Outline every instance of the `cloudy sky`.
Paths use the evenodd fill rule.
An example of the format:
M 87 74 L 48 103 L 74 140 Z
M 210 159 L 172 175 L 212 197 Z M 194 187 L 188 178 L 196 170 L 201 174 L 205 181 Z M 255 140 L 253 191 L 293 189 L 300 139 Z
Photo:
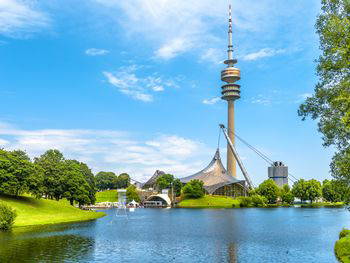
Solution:
M 203 168 L 211 159 L 218 144 L 218 124 L 226 122 L 226 102 L 220 100 L 220 74 L 226 54 L 227 44 L 227 11 L 229 1 L 233 6 L 233 29 L 234 53 L 242 73 L 241 86 L 241 99 L 236 102 L 236 133 L 273 159 L 285 162 L 294 176 L 298 177 L 323 179 L 329 177 L 329 166 L 332 150 L 323 148 L 321 138 L 313 121 L 302 122 L 297 115 L 298 106 L 313 90 L 317 77 L 314 72 L 316 59 L 319 53 L 317 36 L 314 31 L 314 23 L 320 8 L 319 0 L 247 0 L 243 1 L 211 0 L 54 0 L 46 1 L 24 0 L 0 0 L 0 147 L 7 149 L 25 149 L 31 157 L 41 155 L 46 149 L 57 148 L 68 158 L 75 158 L 85 162 L 96 172 L 103 170 L 129 173 L 136 179 L 144 182 L 157 168 L 181 177 Z M 267 164 L 244 145 L 237 142 L 237 148 L 254 182 L 259 183 L 267 177 Z M 221 136 L 220 148 L 225 156 L 225 143 Z

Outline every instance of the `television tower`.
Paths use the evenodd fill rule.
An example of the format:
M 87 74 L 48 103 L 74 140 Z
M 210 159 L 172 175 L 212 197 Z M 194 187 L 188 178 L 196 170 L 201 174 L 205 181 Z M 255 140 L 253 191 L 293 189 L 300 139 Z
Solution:
M 240 85 L 235 84 L 236 81 L 240 80 L 240 69 L 233 67 L 237 63 L 237 59 L 233 59 L 232 30 L 232 24 L 231 5 L 229 5 L 229 17 L 228 40 L 228 59 L 223 62 L 228 66 L 223 70 L 221 72 L 221 81 L 226 82 L 221 88 L 222 99 L 228 101 L 228 122 L 227 126 L 228 130 L 228 134 L 231 141 L 234 145 L 234 101 L 240 98 Z M 233 177 L 237 177 L 236 170 L 236 161 L 228 143 L 227 148 L 227 173 Z

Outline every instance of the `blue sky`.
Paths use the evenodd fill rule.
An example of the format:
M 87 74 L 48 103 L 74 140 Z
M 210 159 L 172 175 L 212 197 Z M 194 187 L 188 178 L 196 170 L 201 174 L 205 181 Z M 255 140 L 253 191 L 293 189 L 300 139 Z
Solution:
M 60 0 L 40 1 L 0 0 L 0 146 L 9 149 L 24 149 L 34 158 L 50 148 L 58 148 L 69 158 L 75 158 L 87 163 L 94 171 L 109 170 L 119 173 L 128 172 L 136 179 L 143 181 L 153 173 L 155 169 L 160 169 L 180 177 L 191 174 L 204 167 L 211 159 L 217 146 L 218 123 L 226 123 L 226 102 L 219 99 L 221 82 L 220 75 L 227 48 L 227 11 L 229 1 L 205 0 L 195 1 L 165 0 Z M 241 70 L 241 99 L 236 102 L 236 133 L 274 160 L 283 160 L 290 168 L 290 172 L 297 177 L 324 179 L 329 177 L 329 166 L 332 150 L 322 148 L 322 141 L 315 122 L 301 120 L 297 115 L 298 106 L 313 90 L 317 77 L 314 72 L 318 55 L 318 39 L 314 29 L 315 20 L 320 8 L 319 0 L 261 0 L 232 1 L 234 54 Z M 237 148 L 254 182 L 258 183 L 267 178 L 267 164 L 241 143 L 237 143 Z M 220 144 L 224 161 L 226 143 L 222 139 Z

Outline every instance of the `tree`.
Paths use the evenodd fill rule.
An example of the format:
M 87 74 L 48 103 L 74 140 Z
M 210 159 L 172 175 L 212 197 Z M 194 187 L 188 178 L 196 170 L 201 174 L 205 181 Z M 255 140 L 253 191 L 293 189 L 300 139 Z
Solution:
M 173 185 L 173 189 L 175 193 L 175 196 L 180 196 L 181 194 L 181 190 L 183 185 L 181 181 L 177 178 L 175 180 L 174 178 Z
M 126 190 L 127 203 L 128 202 L 132 202 L 130 201 L 135 200 L 137 202 L 141 202 L 140 197 L 137 192 L 136 186 L 132 185 L 130 185 Z
M 123 173 L 119 175 L 116 179 L 114 183 L 114 188 L 117 189 L 123 189 L 127 188 L 130 184 L 130 177 L 127 173 Z
M 101 171 L 95 176 L 95 180 L 97 189 L 101 191 L 115 188 L 115 185 L 118 178 L 117 177 L 114 172 L 107 172 Z
M 196 199 L 204 196 L 205 192 L 204 188 L 203 187 L 204 183 L 202 181 L 196 179 L 189 181 L 183 188 L 183 192 L 186 198 L 194 198 Z
M 310 199 L 311 203 L 317 199 L 318 198 L 322 196 L 321 187 L 321 183 L 318 181 L 314 179 L 310 179 L 312 180 L 307 181 L 306 185 L 306 189 L 308 198 L 309 201 Z
M 272 179 L 267 179 L 269 180 L 266 180 L 258 186 L 257 193 L 262 196 L 264 196 L 267 200 L 269 204 L 273 204 L 277 202 L 278 195 L 279 191 L 279 189 L 277 185 Z
M 329 202 L 337 202 L 346 201 L 349 191 L 349 189 L 345 183 L 341 181 L 335 180 L 326 180 L 323 182 L 322 189 L 322 195 L 325 200 Z
M 157 178 L 156 183 L 156 184 L 160 190 L 170 188 L 174 180 L 174 176 L 170 174 L 164 174 Z
M 71 206 L 76 202 L 81 206 L 86 204 L 90 204 L 95 202 L 95 191 L 94 187 L 90 181 L 91 179 L 89 173 L 90 169 L 86 165 L 75 160 L 65 160 L 65 164 L 63 173 L 64 175 L 64 182 L 63 186 L 64 192 L 62 196 L 63 197 L 70 201 Z
M 300 179 L 293 184 L 292 193 L 295 197 L 299 198 L 301 201 L 302 202 L 306 200 L 308 200 L 307 185 L 306 181 L 304 179 Z
M 292 205 L 294 202 L 294 196 L 290 189 L 289 185 L 286 184 L 285 186 L 284 184 L 281 190 L 280 195 L 282 202 L 282 203 Z
M 43 178 L 43 192 L 46 197 L 52 199 L 60 200 L 64 192 L 64 175 L 63 173 L 65 164 L 64 162 L 65 160 L 62 153 L 60 151 L 51 149 L 47 151 L 39 157 L 34 159 L 35 164 L 42 169 L 44 175 Z
M 28 192 L 32 191 L 37 196 L 36 190 L 41 187 L 40 176 L 40 171 L 36 172 L 33 164 L 28 156 L 25 152 L 17 150 L 15 151 L 8 151 L 0 149 L 0 192 L 13 195 L 19 195 L 24 192 Z
M 319 81 L 316 86 L 314 94 L 305 101 L 300 107 L 298 113 L 304 119 L 309 116 L 313 119 L 318 121 L 318 129 L 323 135 L 324 146 L 329 146 L 334 145 L 337 150 L 331 164 L 331 171 L 333 176 L 346 182 L 349 187 L 350 183 L 350 81 L 350 1 L 346 0 L 322 0 L 322 13 L 320 14 L 316 23 L 316 29 L 320 39 L 320 48 L 322 52 L 318 60 L 317 73 L 319 77 Z

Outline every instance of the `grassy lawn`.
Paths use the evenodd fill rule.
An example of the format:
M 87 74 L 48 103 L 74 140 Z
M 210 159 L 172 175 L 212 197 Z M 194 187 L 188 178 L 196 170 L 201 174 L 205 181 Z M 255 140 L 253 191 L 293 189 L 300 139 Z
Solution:
M 216 196 L 207 195 L 203 197 L 198 199 L 186 199 L 180 202 L 178 206 L 178 207 L 187 208 L 226 208 L 239 207 L 239 201 L 230 197 Z
M 15 209 L 17 213 L 17 217 L 14 224 L 14 227 L 30 226 L 37 225 L 52 224 L 85 221 L 94 219 L 99 218 L 105 216 L 105 213 L 101 212 L 87 211 L 83 211 L 70 205 L 68 201 L 64 200 L 58 201 L 42 199 L 37 199 L 29 197 L 15 197 L 4 195 L 0 195 L 0 200 Z
M 118 201 L 118 197 L 117 190 L 105 190 L 107 191 L 97 192 L 96 195 L 96 202 L 116 202 Z

